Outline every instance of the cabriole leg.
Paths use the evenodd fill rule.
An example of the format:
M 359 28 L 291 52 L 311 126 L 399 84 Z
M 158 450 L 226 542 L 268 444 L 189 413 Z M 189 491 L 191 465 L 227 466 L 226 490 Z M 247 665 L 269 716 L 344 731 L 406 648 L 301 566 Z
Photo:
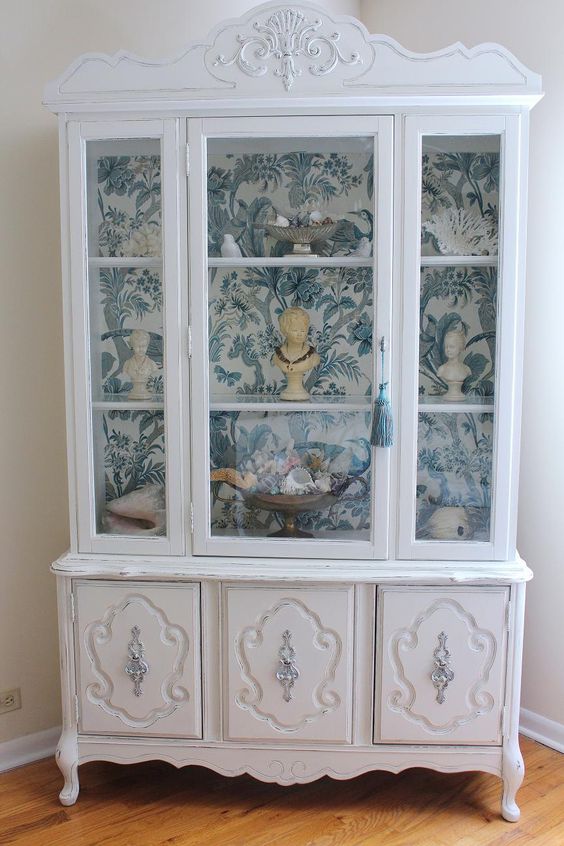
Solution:
M 79 791 L 78 764 L 78 754 L 76 733 L 73 731 L 63 731 L 57 747 L 56 756 L 56 762 L 64 778 L 64 785 L 59 795 L 60 800 L 63 805 L 68 806 L 74 804 L 77 799 Z
M 522 783 L 524 776 L 524 764 L 518 743 L 517 742 L 509 744 L 505 749 L 503 756 L 503 769 L 502 774 L 503 782 L 502 815 L 504 819 L 510 822 L 517 822 L 520 817 L 520 810 L 515 800 L 516 794 Z

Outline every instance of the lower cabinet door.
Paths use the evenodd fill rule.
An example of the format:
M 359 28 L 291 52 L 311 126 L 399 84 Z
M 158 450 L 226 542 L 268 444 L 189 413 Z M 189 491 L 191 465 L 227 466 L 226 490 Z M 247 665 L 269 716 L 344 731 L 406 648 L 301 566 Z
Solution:
M 80 731 L 84 733 L 166 736 L 201 737 L 199 585 L 190 584 L 159 584 L 80 581 L 74 585 L 77 615 L 78 678 L 80 702 Z
M 223 591 L 224 613 L 224 734 L 227 739 L 242 740 L 264 739 L 293 742 L 304 739 L 338 743 L 351 743 L 354 589 L 350 586 L 332 586 L 309 588 L 250 587 L 225 585 Z
M 506 646 L 506 615 L 509 589 L 503 587 L 449 588 L 442 590 L 431 588 L 381 587 L 379 591 L 377 645 L 379 690 L 376 695 L 375 741 L 396 743 L 452 743 L 501 744 L 501 716 L 503 704 Z

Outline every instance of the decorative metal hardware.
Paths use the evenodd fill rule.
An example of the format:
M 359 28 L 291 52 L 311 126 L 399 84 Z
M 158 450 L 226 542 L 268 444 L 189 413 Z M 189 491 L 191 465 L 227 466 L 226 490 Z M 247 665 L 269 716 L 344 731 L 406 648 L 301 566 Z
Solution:
M 318 18 L 311 23 L 306 19 L 304 14 L 296 9 L 279 9 L 263 23 L 256 21 L 252 24 L 256 34 L 245 36 L 239 33 L 237 40 L 240 46 L 230 60 L 223 55 L 218 55 L 214 63 L 214 67 L 236 65 L 248 76 L 259 77 L 267 73 L 267 62 L 273 57 L 281 63 L 273 71 L 274 75 L 282 79 L 285 89 L 289 91 L 296 77 L 302 76 L 302 69 L 295 64 L 298 57 L 317 60 L 308 67 L 313 76 L 322 76 L 332 72 L 339 62 L 348 65 L 363 63 L 358 52 L 352 52 L 349 60 L 342 54 L 337 44 L 340 38 L 340 32 L 325 34 L 317 32 L 323 24 Z M 322 49 L 327 53 L 327 59 L 321 59 Z
M 445 700 L 445 692 L 448 685 L 454 678 L 454 673 L 450 666 L 450 653 L 446 645 L 447 636 L 444 631 L 438 634 L 439 645 L 433 652 L 435 668 L 431 675 L 431 679 L 434 686 L 437 690 L 436 700 L 439 704 L 443 704 Z
M 290 702 L 292 698 L 292 689 L 299 675 L 299 671 L 294 662 L 295 656 L 295 651 L 290 642 L 291 636 L 290 630 L 285 630 L 282 635 L 283 641 L 278 653 L 280 662 L 280 667 L 276 673 L 276 679 L 280 682 L 284 689 L 283 698 L 285 702 Z
M 129 659 L 125 667 L 125 672 L 130 676 L 134 683 L 133 694 L 138 697 L 143 693 L 141 686 L 144 676 L 149 671 L 149 667 L 144 658 L 144 648 L 143 644 L 140 640 L 140 627 L 134 626 L 131 630 L 132 637 L 128 644 L 128 653 Z

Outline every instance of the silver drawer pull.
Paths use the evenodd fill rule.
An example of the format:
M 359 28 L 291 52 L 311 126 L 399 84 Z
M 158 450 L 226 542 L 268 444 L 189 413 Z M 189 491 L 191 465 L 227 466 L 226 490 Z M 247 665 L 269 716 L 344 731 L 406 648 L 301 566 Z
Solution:
M 140 639 L 140 627 L 134 626 L 131 631 L 132 637 L 128 644 L 128 653 L 129 659 L 125 667 L 125 671 L 134 683 L 133 694 L 138 697 L 142 695 L 141 684 L 145 674 L 149 672 L 149 667 L 144 658 L 144 646 Z
M 299 671 L 294 662 L 295 656 L 295 651 L 290 642 L 291 636 L 290 630 L 285 630 L 282 635 L 283 641 L 278 653 L 279 655 L 280 666 L 276 674 L 276 679 L 280 682 L 284 689 L 283 698 L 285 702 L 290 702 L 292 698 L 292 689 L 299 675 Z
M 448 684 L 454 680 L 454 673 L 450 665 L 450 653 L 446 645 L 447 635 L 442 631 L 438 636 L 439 644 L 433 652 L 435 668 L 431 675 L 432 682 L 437 691 L 436 701 L 440 704 L 444 703 L 445 699 L 445 692 Z

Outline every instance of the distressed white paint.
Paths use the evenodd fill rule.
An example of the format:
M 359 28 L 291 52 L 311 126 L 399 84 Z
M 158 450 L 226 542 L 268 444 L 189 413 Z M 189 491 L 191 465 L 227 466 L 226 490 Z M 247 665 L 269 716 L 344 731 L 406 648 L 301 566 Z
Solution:
M 147 63 L 126 55 L 81 57 L 45 93 L 50 108 L 70 116 L 61 118 L 61 145 L 69 144 L 69 228 L 63 235 L 64 258 L 71 257 L 66 289 L 75 329 L 67 352 L 68 381 L 75 384 L 74 404 L 69 407 L 71 461 L 76 461 L 78 521 L 72 552 L 52 566 L 59 578 L 64 720 L 58 760 L 66 780 L 61 800 L 68 805 L 77 799 L 77 763 L 98 758 L 123 762 L 163 757 L 179 766 L 196 762 L 231 775 L 246 771 L 264 780 L 291 784 L 329 774 L 343 779 L 368 770 L 425 766 L 442 771 L 481 770 L 502 776 L 504 783 L 502 811 L 507 820 L 519 818 L 515 798 L 523 773 L 517 733 L 525 581 L 532 575 L 514 551 L 522 300 L 520 289 L 525 190 L 526 110 L 540 97 L 540 79 L 497 44 L 467 50 L 458 44 L 437 53 L 416 56 L 383 36 L 368 36 L 362 25 L 349 18 L 332 19 L 319 7 L 302 7 L 327 39 L 330 31 L 339 31 L 341 56 L 325 74 L 306 68 L 285 87 L 270 65 L 257 75 L 237 63 L 237 32 L 247 39 L 255 19 L 267 19 L 279 6 L 271 3 L 216 29 L 205 43 L 189 47 L 177 60 Z M 376 458 L 375 536 L 369 553 L 337 544 L 324 548 L 262 541 L 253 549 L 234 540 L 212 546 L 207 536 L 205 325 L 207 321 L 201 290 L 206 268 L 204 138 L 211 133 L 242 137 L 264 134 L 374 134 L 379 158 L 378 318 L 392 339 L 392 391 L 398 411 L 399 446 Z M 497 490 L 492 544 L 413 544 L 413 430 L 417 336 L 411 283 L 417 242 L 418 138 L 422 129 L 460 133 L 493 132 L 503 135 L 505 220 L 502 271 L 509 279 L 503 294 L 498 422 L 495 477 Z M 164 203 L 167 316 L 169 536 L 166 541 L 130 541 L 94 537 L 86 357 L 83 143 L 89 137 L 161 137 L 166 197 Z M 74 619 L 71 586 L 79 578 L 82 601 L 78 618 L 96 622 L 114 614 L 114 593 L 123 597 L 132 589 L 147 616 L 163 592 L 173 596 L 174 622 L 197 639 L 197 609 L 185 610 L 181 600 L 200 586 L 202 601 L 203 663 L 191 670 L 194 689 L 203 690 L 202 740 L 197 719 L 180 720 L 161 737 L 141 718 L 126 717 L 132 738 L 110 737 L 105 719 L 114 717 L 109 695 L 88 698 L 89 681 L 77 688 L 74 649 L 81 650 L 85 631 Z M 473 717 L 468 730 L 453 726 L 453 739 L 437 741 L 436 714 L 425 688 L 431 638 L 423 641 L 408 670 L 424 713 L 399 714 L 400 724 L 381 709 L 392 686 L 407 675 L 397 651 L 390 665 L 390 645 L 402 630 L 413 631 L 418 613 L 431 618 L 438 611 L 454 615 L 456 655 L 467 649 L 461 630 L 484 631 L 487 664 L 465 668 L 458 704 L 471 692 L 478 676 L 494 698 L 487 714 Z M 266 623 L 280 613 L 284 626 L 303 624 L 294 646 L 304 662 L 304 680 L 292 719 L 285 723 L 283 706 L 261 707 L 279 694 L 277 641 Z M 330 631 L 334 648 L 328 662 L 315 662 L 303 631 Z M 311 681 L 321 674 L 319 683 L 339 698 L 316 710 Z M 257 667 L 249 659 L 249 636 L 265 650 Z M 193 326 L 192 367 L 184 347 L 188 318 Z M 186 131 L 191 161 L 188 195 L 184 192 Z M 98 709 L 90 722 L 76 723 L 87 701 Z M 399 598 L 399 607 L 386 616 L 386 592 Z M 190 530 L 188 491 L 195 508 L 195 545 Z M 383 613 L 376 629 L 374 604 L 379 593 Z M 307 727 L 302 740 L 279 738 L 299 733 L 305 715 Z M 198 555 L 185 554 L 183 518 L 189 545 Z M 243 687 L 255 688 L 250 700 L 240 698 Z M 336 129 L 335 117 L 356 114 Z M 404 455 L 400 485 L 397 476 L 400 452 Z M 103 578 L 117 579 L 115 587 L 100 585 Z M 371 742 L 372 718 L 376 718 L 376 742 Z M 220 46 L 229 63 L 216 61 Z M 189 426 L 193 427 L 190 472 Z M 382 694 L 374 710 L 374 689 Z

